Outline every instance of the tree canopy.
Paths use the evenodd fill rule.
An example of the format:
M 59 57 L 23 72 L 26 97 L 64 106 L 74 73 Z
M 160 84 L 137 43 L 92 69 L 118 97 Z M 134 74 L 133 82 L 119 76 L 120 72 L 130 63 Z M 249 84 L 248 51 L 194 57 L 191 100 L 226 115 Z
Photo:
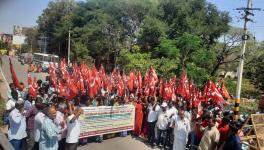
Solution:
M 58 53 L 62 56 L 66 56 L 68 38 L 68 31 L 70 31 L 72 36 L 71 43 L 71 59 L 76 61 L 87 60 L 94 60 L 96 65 L 102 64 L 106 66 L 106 70 L 111 71 L 114 66 L 120 66 L 126 70 L 135 69 L 145 70 L 151 64 L 155 66 L 159 75 L 167 77 L 174 74 L 178 74 L 184 67 L 188 70 L 191 77 L 201 83 L 209 77 L 214 67 L 213 65 L 216 61 L 217 52 L 213 48 L 216 43 L 218 38 L 229 30 L 229 26 L 230 18 L 227 12 L 219 11 L 216 6 L 204 0 L 132 0 L 93 0 L 77 2 L 62 0 L 51 1 L 38 20 L 38 27 L 40 35 L 44 35 L 49 37 L 49 51 L 52 53 Z

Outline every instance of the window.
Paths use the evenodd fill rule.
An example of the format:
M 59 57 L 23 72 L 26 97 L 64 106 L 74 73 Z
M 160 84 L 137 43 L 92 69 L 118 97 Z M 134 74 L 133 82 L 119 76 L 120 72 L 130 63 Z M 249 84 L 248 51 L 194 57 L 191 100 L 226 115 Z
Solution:
M 44 61 L 49 62 L 51 62 L 51 57 L 49 56 L 44 56 Z

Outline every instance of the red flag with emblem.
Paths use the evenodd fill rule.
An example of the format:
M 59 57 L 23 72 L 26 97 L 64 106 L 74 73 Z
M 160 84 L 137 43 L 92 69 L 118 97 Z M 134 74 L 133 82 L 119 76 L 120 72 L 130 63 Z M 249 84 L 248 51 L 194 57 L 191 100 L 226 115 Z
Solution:
M 149 85 L 146 85 L 144 90 L 144 94 L 145 96 L 149 96 L 150 90 Z
M 70 96 L 66 89 L 65 82 L 64 84 L 62 80 L 59 80 L 58 83 L 57 89 L 58 87 L 57 91 L 58 89 L 58 94 L 61 96 L 63 96 L 69 99 L 70 100 L 71 100 Z
M 56 71 L 55 64 L 54 63 L 50 63 L 49 66 L 49 73 L 51 84 L 56 88 L 57 88 L 56 77 Z
M 37 88 L 36 90 L 33 86 L 33 82 L 30 74 L 28 74 L 28 92 L 32 97 L 36 97 L 37 95 Z
M 150 84 L 155 86 L 158 82 L 158 77 L 155 71 L 155 70 L 151 64 L 150 68 L 149 77 L 149 82 Z
M 20 83 L 14 70 L 13 65 L 10 58 L 9 57 L 10 69 L 11 75 L 13 82 L 13 83 L 15 86 L 17 88 L 21 90 L 23 90 L 23 88 Z
M 69 98 L 67 99 L 71 100 L 75 97 L 77 96 L 78 92 L 78 90 L 74 82 L 74 79 L 70 78 L 67 80 L 67 86 L 68 86 L 70 91 Z
M 67 67 L 66 63 L 65 58 L 61 61 L 60 65 L 60 69 L 62 74 L 62 78 L 65 79 L 67 79 L 69 77 L 67 69 Z
M 208 81 L 204 89 L 204 94 L 206 102 L 209 98 L 210 98 L 214 100 L 217 104 L 218 103 L 220 102 L 224 104 L 226 103 L 223 97 L 219 91 L 216 86 L 212 81 L 208 80 Z
M 185 70 L 183 70 L 180 78 L 178 87 L 177 88 L 177 94 L 178 94 L 183 97 L 187 97 L 189 94 L 189 86 L 187 76 L 187 74 Z
M 118 80 L 116 86 L 116 88 L 118 92 L 118 96 L 121 97 L 125 94 L 125 88 L 124 83 L 121 76 L 119 74 L 118 77 L 119 75 Z
M 172 93 L 173 95 L 172 91 L 173 92 L 171 84 L 166 83 L 162 86 L 164 86 L 163 94 L 164 92 L 163 97 L 163 99 L 167 100 L 171 100 L 172 98 Z

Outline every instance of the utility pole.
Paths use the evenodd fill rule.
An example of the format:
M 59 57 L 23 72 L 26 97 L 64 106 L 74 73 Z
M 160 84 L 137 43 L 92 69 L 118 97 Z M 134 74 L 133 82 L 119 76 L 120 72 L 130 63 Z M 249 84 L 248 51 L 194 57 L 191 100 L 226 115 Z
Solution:
M 71 39 L 70 30 L 70 25 L 68 28 L 68 57 L 67 61 L 68 59 L 67 63 L 68 61 L 68 67 L 70 64 L 70 46 L 71 42 L 70 44 Z M 70 14 L 70 4 L 71 0 L 68 0 L 67 3 L 67 12 L 69 16 Z
M 44 37 L 44 52 L 46 55 L 47 51 L 47 40 L 46 42 L 47 38 L 48 37 Z
M 70 40 L 71 36 L 70 33 L 70 29 L 68 32 L 68 67 L 70 64 Z
M 234 118 L 236 121 L 239 117 L 238 118 L 239 106 L 240 101 L 241 87 L 242 81 L 243 69 L 245 54 L 246 47 L 247 41 L 249 38 L 247 27 L 247 24 L 250 20 L 252 23 L 252 20 L 248 17 L 250 16 L 254 16 L 253 11 L 254 10 L 262 10 L 259 8 L 252 8 L 252 0 L 247 0 L 247 7 L 245 8 L 238 8 L 235 10 L 241 10 L 245 13 L 243 18 L 241 19 L 244 19 L 244 26 L 243 31 L 244 29 L 244 35 L 242 37 L 243 42 L 242 43 L 242 47 L 240 55 L 240 62 L 239 62 L 237 78 L 238 78 L 236 90 L 236 97 L 234 109 Z

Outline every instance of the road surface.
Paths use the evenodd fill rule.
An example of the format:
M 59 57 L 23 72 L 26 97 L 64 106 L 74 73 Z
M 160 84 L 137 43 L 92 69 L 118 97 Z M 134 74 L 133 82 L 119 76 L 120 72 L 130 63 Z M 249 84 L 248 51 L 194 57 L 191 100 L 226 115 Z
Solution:
M 89 143 L 85 145 L 81 146 L 78 147 L 78 150 L 150 150 L 151 148 L 147 145 L 145 144 L 143 140 L 139 138 L 135 139 L 134 139 L 130 136 L 126 136 L 128 137 L 117 137 L 105 140 L 101 143 Z M 12 82 L 12 80 L 9 65 L 9 57 L 7 56 L 2 56 L 2 59 L 3 63 L 1 67 L 2 72 L 0 75 L 0 79 L 4 81 L 0 83 L 0 90 L 2 97 L 6 98 L 6 94 L 8 89 L 7 85 Z M 27 65 L 22 65 L 18 62 L 16 58 L 11 58 L 12 64 L 13 62 L 14 69 L 17 75 L 19 81 L 25 83 L 23 84 L 27 85 Z M 46 75 L 47 74 L 31 73 L 32 77 L 36 76 L 38 80 L 39 79 L 44 79 Z
M 12 79 L 10 71 L 9 58 L 9 56 L 3 56 L 1 57 L 2 61 L 0 78 L 3 82 L 0 83 L 1 96 L 5 99 L 7 98 L 7 92 L 6 92 L 9 88 L 8 89 L 8 84 L 13 82 Z M 16 57 L 10 57 L 11 60 L 15 71 L 19 81 L 24 83 L 27 87 L 27 78 L 28 72 L 27 70 L 28 66 L 26 65 L 21 65 L 20 61 L 19 63 Z M 30 73 L 33 79 L 36 76 L 37 79 L 45 79 L 46 73 Z
M 126 136 L 128 137 L 117 137 L 105 140 L 101 143 L 88 143 L 88 144 L 84 146 L 80 146 L 79 145 L 78 150 L 152 150 L 152 148 L 145 144 L 143 139 L 138 138 L 134 139 L 130 136 Z M 155 150 L 158 150 L 156 147 Z

